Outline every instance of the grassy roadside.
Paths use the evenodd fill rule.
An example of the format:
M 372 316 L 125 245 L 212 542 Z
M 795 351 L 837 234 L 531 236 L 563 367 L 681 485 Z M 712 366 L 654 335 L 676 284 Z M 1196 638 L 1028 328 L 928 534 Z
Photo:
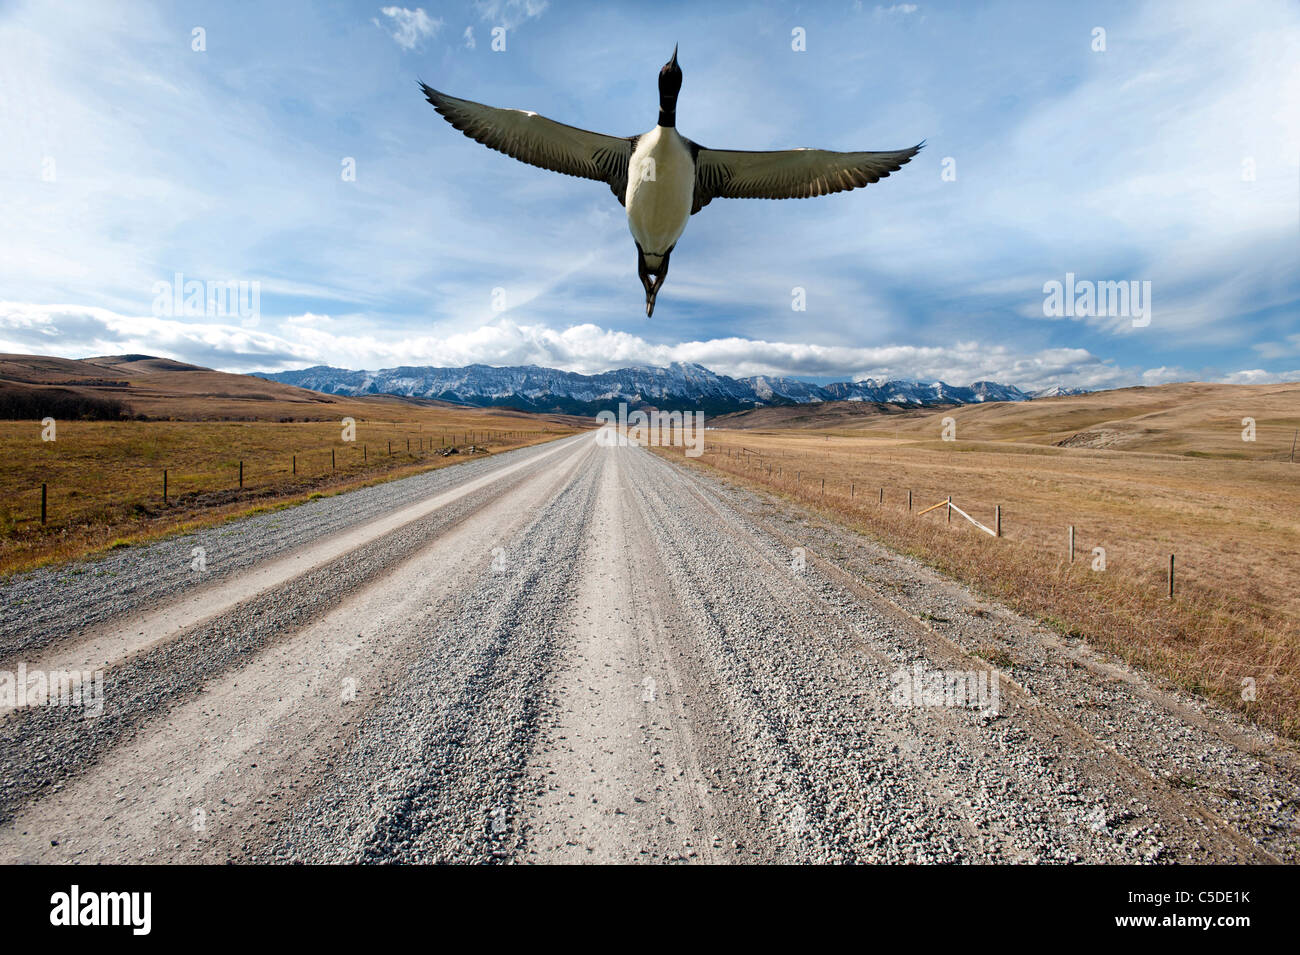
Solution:
M 982 445 L 962 449 L 809 433 L 709 432 L 709 451 L 699 459 L 684 458 L 681 448 L 660 448 L 657 452 L 745 486 L 775 494 L 922 561 L 989 597 L 1100 647 L 1290 738 L 1300 738 L 1300 629 L 1295 600 L 1297 486 L 1282 484 L 1271 471 L 1284 465 L 1163 459 L 1159 456 Z M 954 502 L 990 526 L 995 502 L 1004 506 L 1004 538 L 994 539 L 954 515 L 950 526 L 942 508 L 922 517 L 917 512 L 952 493 Z M 1167 599 L 1167 553 L 1183 559 L 1175 600 Z M 1076 561 L 1067 560 L 1065 530 L 1076 523 Z M 1106 549 L 1106 570 L 1095 571 L 1094 544 Z M 1205 490 L 1216 486 L 1228 492 L 1218 498 Z M 913 510 L 907 510 L 907 489 L 913 492 Z
M 439 427 L 439 421 L 357 422 L 355 441 L 342 442 L 340 425 L 333 422 L 68 422 L 59 424 L 56 442 L 40 442 L 38 423 L 0 421 L 0 576 L 73 560 L 127 544 L 143 542 L 272 509 L 449 466 L 479 456 L 542 443 L 575 433 L 572 429 L 528 421 L 492 422 L 493 428 Z M 40 483 L 47 483 L 47 524 L 40 524 Z M 163 468 L 167 468 L 167 503 L 162 499 Z M 244 486 L 239 488 L 240 461 L 244 461 Z M 443 456 L 442 451 L 454 445 L 459 453 Z

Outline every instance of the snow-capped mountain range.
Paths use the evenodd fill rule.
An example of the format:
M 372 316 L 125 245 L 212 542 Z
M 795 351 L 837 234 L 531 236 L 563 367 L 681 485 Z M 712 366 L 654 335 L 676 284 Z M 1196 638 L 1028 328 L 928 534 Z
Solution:
M 507 406 L 536 411 L 590 414 L 627 402 L 631 407 L 647 406 L 696 410 L 716 414 L 762 406 L 840 401 L 876 402 L 909 405 L 966 404 L 994 401 L 1023 401 L 1038 397 L 1079 394 L 1082 390 L 1058 387 L 1031 394 L 1012 386 L 981 380 L 963 388 L 942 382 L 864 379 L 821 386 L 791 378 L 763 376 L 731 379 L 697 364 L 676 362 L 668 367 L 633 366 L 592 376 L 535 366 L 400 367 L 375 371 L 357 371 L 321 366 L 301 370 L 256 374 L 263 378 L 326 393 L 344 395 L 387 394 L 433 399 L 478 406 Z

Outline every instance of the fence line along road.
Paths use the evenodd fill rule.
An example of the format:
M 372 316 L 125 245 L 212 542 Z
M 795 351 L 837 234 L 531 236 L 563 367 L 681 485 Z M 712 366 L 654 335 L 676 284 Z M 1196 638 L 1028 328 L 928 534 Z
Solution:
M 950 495 L 944 500 L 914 513 L 919 517 L 941 508 L 947 508 L 947 521 L 951 524 L 951 515 L 955 512 L 977 528 L 995 538 L 1002 538 L 1002 505 L 994 505 L 994 527 L 989 527 L 976 519 L 952 502 Z M 1175 595 L 1175 554 L 1169 554 L 1167 570 L 1167 597 L 1172 600 Z M 1073 563 L 1075 555 L 1075 526 L 1070 524 L 1067 528 L 1067 550 L 1069 563 Z M 824 495 L 826 491 L 826 478 L 814 475 L 813 480 L 820 482 L 820 494 Z M 856 501 L 856 482 L 848 482 L 850 500 Z M 907 497 L 907 511 L 913 512 L 913 492 L 908 488 Z M 713 452 L 725 451 L 728 457 L 732 457 L 730 448 L 713 445 Z M 797 488 L 802 486 L 802 472 L 797 470 L 794 482 Z M 882 485 L 879 489 L 879 503 L 883 506 L 885 489 Z M 742 447 L 741 451 L 758 454 Z M 711 450 L 706 444 L 705 451 Z
M 407 452 L 413 457 L 460 446 L 486 446 L 495 441 L 506 443 L 552 433 L 543 431 L 470 431 L 453 433 L 439 432 L 440 444 L 434 447 L 431 439 L 436 435 L 416 435 L 417 443 L 416 450 L 412 452 L 410 437 L 406 437 Z M 49 518 L 49 480 L 41 483 L 6 489 L 3 498 L 19 498 L 27 493 L 40 490 L 39 518 L 15 518 L 19 522 L 38 520 L 41 525 L 47 525 Z M 166 507 L 175 497 L 175 467 L 162 467 L 161 486 L 162 502 Z M 152 464 L 134 464 L 121 463 L 113 465 L 114 472 L 158 472 L 159 466 Z M 311 449 L 292 453 L 290 467 L 286 473 L 270 469 L 264 473 L 298 476 L 298 456 L 312 454 Z M 237 470 L 236 489 L 245 490 L 245 458 L 240 458 L 232 468 Z M 362 451 L 362 465 L 368 465 L 368 445 L 345 442 Z M 336 447 L 330 447 L 330 473 L 338 470 Z M 215 467 L 198 473 L 208 476 L 221 472 L 223 468 Z M 388 457 L 393 459 L 392 440 L 388 439 Z M 218 491 L 221 487 L 212 487 L 205 490 Z

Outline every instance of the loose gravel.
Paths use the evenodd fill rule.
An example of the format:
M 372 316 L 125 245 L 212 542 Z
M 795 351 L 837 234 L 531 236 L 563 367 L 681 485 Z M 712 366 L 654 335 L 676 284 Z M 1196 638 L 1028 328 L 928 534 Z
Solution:
M 0 723 L 0 855 L 12 861 L 60 859 L 57 842 L 77 846 L 114 811 L 137 815 L 130 858 L 209 858 L 264 862 L 508 862 L 588 861 L 1152 863 L 1296 861 L 1300 775 L 1295 748 L 965 590 L 924 567 L 804 510 L 635 448 L 602 448 L 583 435 L 555 454 L 110 668 L 105 716 L 93 721 L 54 707 L 14 711 Z M 184 588 L 190 547 L 213 543 L 228 575 L 490 471 L 495 458 L 389 484 L 106 558 L 130 586 L 120 593 L 95 574 L 51 571 L 5 585 L 4 644 L 10 648 L 39 647 L 53 635 L 151 608 Z M 125 808 L 101 805 L 115 778 L 58 801 L 114 758 L 146 760 L 150 741 L 182 707 L 191 726 L 196 696 L 219 683 L 230 700 L 262 699 L 280 715 L 246 724 L 262 735 L 279 726 L 317 726 L 312 740 L 267 737 L 229 748 L 219 772 L 200 773 L 212 747 L 193 746 L 208 804 L 253 807 L 251 824 L 212 828 L 201 841 L 155 837 L 151 813 L 173 812 L 186 786 L 132 766 L 130 777 L 171 793 L 156 806 L 136 793 Z M 256 662 L 292 654 L 296 679 L 335 685 L 323 638 L 335 613 L 352 628 L 336 639 L 388 675 L 346 709 L 325 693 L 291 692 Z M 909 705 L 899 697 L 900 675 L 967 674 L 1000 680 L 1000 697 Z M 355 632 L 364 598 L 402 586 L 411 596 L 380 632 Z M 18 594 L 41 605 L 29 621 L 8 604 Z M 184 757 L 184 739 L 168 741 L 169 765 Z

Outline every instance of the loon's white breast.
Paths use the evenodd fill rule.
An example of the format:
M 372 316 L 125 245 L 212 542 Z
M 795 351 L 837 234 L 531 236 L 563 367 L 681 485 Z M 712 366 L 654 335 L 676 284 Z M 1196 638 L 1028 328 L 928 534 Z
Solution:
M 643 252 L 648 266 L 653 270 L 673 247 L 683 233 L 691 214 L 695 184 L 695 164 L 690 149 L 676 129 L 659 126 L 639 138 L 629 163 L 625 207 L 630 231 Z

